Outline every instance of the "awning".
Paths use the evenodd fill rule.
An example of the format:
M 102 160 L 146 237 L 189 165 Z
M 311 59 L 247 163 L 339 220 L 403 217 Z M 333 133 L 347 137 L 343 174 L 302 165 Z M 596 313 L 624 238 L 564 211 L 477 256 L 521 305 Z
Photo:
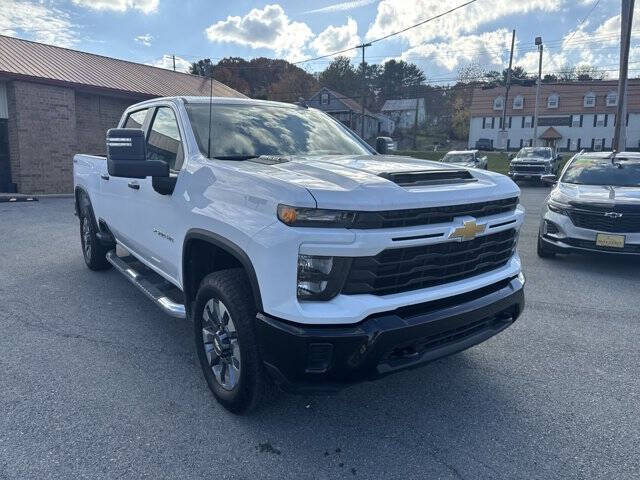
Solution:
M 539 139 L 558 139 L 562 138 L 562 136 L 555 128 L 551 127 L 550 126 L 547 130 L 542 133 L 539 137 Z

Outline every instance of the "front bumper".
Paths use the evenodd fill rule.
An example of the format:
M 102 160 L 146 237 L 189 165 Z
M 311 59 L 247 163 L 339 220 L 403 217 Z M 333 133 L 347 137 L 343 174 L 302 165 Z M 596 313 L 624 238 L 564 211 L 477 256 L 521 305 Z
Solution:
M 601 232 L 594 230 L 582 228 L 575 226 L 569 217 L 546 209 L 542 217 L 540 227 L 540 238 L 546 248 L 560 254 L 579 253 L 609 253 L 621 255 L 640 255 L 640 233 L 619 233 L 625 236 L 625 247 L 621 249 L 610 247 L 601 247 L 596 245 L 596 238 L 598 233 L 617 235 L 615 232 Z M 550 222 L 558 230 L 551 233 L 548 232 L 549 228 L 545 226 L 545 222 Z
M 371 380 L 401 370 L 415 367 L 445 356 L 461 351 L 486 340 L 508 327 L 517 319 L 524 307 L 524 286 L 521 277 L 514 277 L 467 293 L 370 316 L 358 324 L 343 327 L 333 326 L 307 326 L 284 321 L 261 313 L 256 317 L 261 354 L 267 370 L 283 389 L 294 392 L 329 392 L 338 390 L 349 384 L 365 380 Z

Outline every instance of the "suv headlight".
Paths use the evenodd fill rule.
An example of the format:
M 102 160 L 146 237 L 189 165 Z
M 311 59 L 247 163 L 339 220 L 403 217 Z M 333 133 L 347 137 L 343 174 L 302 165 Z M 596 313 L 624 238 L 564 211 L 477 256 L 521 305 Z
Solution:
M 334 297 L 341 291 L 351 264 L 351 259 L 346 257 L 317 256 L 300 254 L 298 257 L 297 280 L 297 298 L 303 300 L 328 300 Z
M 282 204 L 278 205 L 277 214 L 279 220 L 289 226 L 312 227 L 337 228 L 347 228 L 353 225 L 356 216 L 356 212 L 337 210 L 321 209 L 302 207 L 295 207 Z
M 549 200 L 547 205 L 550 211 L 563 215 L 568 216 L 568 211 L 570 207 L 569 205 L 558 202 L 553 200 Z

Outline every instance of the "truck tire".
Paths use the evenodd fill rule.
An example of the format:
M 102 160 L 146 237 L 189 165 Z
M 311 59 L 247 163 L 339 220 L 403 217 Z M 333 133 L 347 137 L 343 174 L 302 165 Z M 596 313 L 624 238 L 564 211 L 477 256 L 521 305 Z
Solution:
M 217 401 L 225 408 L 235 414 L 241 414 L 249 411 L 258 405 L 265 391 L 265 374 L 256 339 L 255 325 L 256 309 L 254 300 L 250 291 L 249 281 L 243 269 L 229 269 L 210 274 L 203 279 L 198 290 L 193 312 L 195 340 L 196 348 L 204 376 Z
M 83 255 L 86 265 L 92 270 L 96 271 L 105 270 L 111 268 L 111 264 L 107 261 L 106 256 L 108 249 L 100 243 L 96 236 L 97 230 L 90 207 L 85 202 L 80 209 L 79 217 L 80 223 L 80 236 Z

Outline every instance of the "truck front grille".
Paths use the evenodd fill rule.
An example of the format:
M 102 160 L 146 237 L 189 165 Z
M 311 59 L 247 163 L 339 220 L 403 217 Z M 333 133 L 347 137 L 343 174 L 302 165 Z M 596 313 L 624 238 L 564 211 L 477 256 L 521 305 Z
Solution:
M 545 165 L 531 164 L 514 164 L 510 167 L 512 171 L 520 173 L 544 173 L 545 169 Z
M 365 294 L 384 295 L 403 292 L 440 285 L 464 279 L 502 267 L 506 264 L 515 251 L 516 241 L 516 229 L 510 229 L 505 231 L 476 238 L 469 241 L 440 243 L 436 244 L 385 250 L 373 257 L 355 257 L 342 292 L 346 294 Z
M 412 209 L 371 212 L 357 212 L 354 224 L 351 228 L 362 229 L 397 228 L 452 222 L 455 217 L 466 216 L 471 216 L 475 218 L 514 211 L 518 203 L 518 196 L 505 199 L 485 202 L 458 205 Z

